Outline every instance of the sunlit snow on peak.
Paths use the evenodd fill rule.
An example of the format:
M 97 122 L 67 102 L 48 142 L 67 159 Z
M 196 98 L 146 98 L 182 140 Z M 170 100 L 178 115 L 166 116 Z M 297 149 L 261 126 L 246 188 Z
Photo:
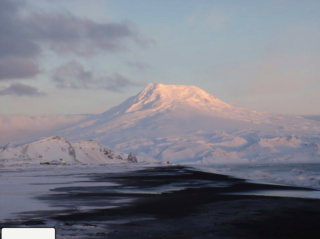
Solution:
M 187 106 L 190 107 L 211 109 L 224 108 L 232 107 L 225 103 L 195 86 L 177 85 L 152 84 L 148 84 L 146 88 L 139 94 L 135 98 L 131 107 L 126 110 L 127 113 L 136 111 L 141 110 L 147 110 L 152 108 L 153 111 L 162 111 L 168 109 L 174 109 L 183 107 Z

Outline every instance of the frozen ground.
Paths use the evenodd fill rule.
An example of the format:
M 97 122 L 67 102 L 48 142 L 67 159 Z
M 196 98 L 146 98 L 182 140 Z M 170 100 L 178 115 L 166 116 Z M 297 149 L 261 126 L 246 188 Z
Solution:
M 54 188 L 65 186 L 72 187 L 107 187 L 116 186 L 115 182 L 102 181 L 92 180 L 92 175 L 123 173 L 145 168 L 161 166 L 161 164 L 130 164 L 97 165 L 35 165 L 13 166 L 2 167 L 0 170 L 0 186 L 1 194 L 0 201 L 1 207 L 0 220 L 14 219 L 21 217 L 21 212 L 26 216 L 28 212 L 52 210 L 63 210 L 65 205 L 49 205 L 42 201 L 37 199 L 40 195 L 51 194 L 55 194 Z M 320 180 L 320 165 L 315 163 L 295 164 L 259 164 L 255 165 L 251 164 L 231 164 L 225 165 L 221 164 L 207 165 L 203 166 L 198 164 L 190 165 L 200 171 L 232 176 L 245 179 L 251 182 L 273 184 L 302 187 L 316 189 L 316 191 L 295 191 L 286 192 L 284 196 L 307 198 L 320 198 Z M 149 193 L 158 194 L 174 190 L 180 190 L 184 187 L 182 185 L 165 185 L 152 190 L 148 192 L 147 189 L 134 189 L 135 193 Z M 89 205 L 79 207 L 73 206 L 77 210 L 90 210 Z M 109 204 L 115 206 L 124 202 L 120 200 Z M 272 192 L 261 192 L 261 194 L 272 195 Z M 67 207 L 73 207 L 69 203 Z M 277 193 L 275 195 L 279 196 L 281 194 Z M 122 192 L 126 192 L 123 188 Z
M 320 190 L 320 163 L 295 163 L 275 164 L 269 163 L 271 164 L 231 164 L 197 165 L 192 165 L 196 168 L 203 171 L 215 173 L 237 177 L 261 183 L 269 183 L 283 185 L 303 187 L 311 188 L 315 189 Z M 316 197 L 320 198 L 320 193 L 318 196 L 314 194 L 310 197 Z M 303 196 L 308 197 L 308 194 Z
M 279 231 L 278 226 L 281 222 L 282 234 L 288 237 L 294 235 L 299 239 L 311 232 L 315 235 L 320 235 L 319 227 L 320 215 L 320 200 L 316 199 L 319 191 L 303 188 L 282 186 L 270 184 L 260 184 L 226 176 L 199 171 L 189 167 L 181 166 L 163 166 L 131 164 L 123 165 L 91 166 L 44 165 L 21 167 L 9 167 L 1 168 L 1 203 L 0 222 L 2 226 L 9 227 L 13 226 L 26 227 L 55 227 L 57 232 L 57 238 L 142 238 L 146 236 L 153 238 L 223 238 L 249 238 L 257 235 L 267 228 L 266 235 L 275 238 L 284 238 L 270 234 Z M 291 227 L 298 222 L 299 227 Z M 308 233 L 303 229 L 308 226 Z M 226 170 L 221 166 L 220 170 Z M 245 173 L 246 169 L 240 169 Z
M 77 187 L 75 186 L 90 187 L 100 186 L 103 187 L 113 186 L 115 183 L 105 182 L 98 182 L 89 179 L 89 175 L 99 173 L 109 173 L 126 172 L 139 169 L 142 166 L 130 164 L 113 164 L 115 165 L 101 166 L 97 165 L 91 166 L 85 165 L 74 165 L 70 166 L 62 165 L 29 165 L 4 167 L 0 168 L 0 189 L 1 193 L 0 202 L 1 207 L 0 216 L 0 221 L 20 218 L 24 215 L 27 216 L 28 212 L 41 211 L 49 211 L 54 209 L 42 201 L 35 199 L 41 195 L 54 194 L 51 190 L 57 187 L 64 186 Z M 53 205 L 55 211 L 64 209 L 64 206 Z

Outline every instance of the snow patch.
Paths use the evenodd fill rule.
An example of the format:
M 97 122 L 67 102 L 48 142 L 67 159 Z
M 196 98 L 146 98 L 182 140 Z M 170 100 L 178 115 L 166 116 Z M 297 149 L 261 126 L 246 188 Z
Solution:
M 58 136 L 53 136 L 32 143 L 10 148 L 3 148 L 0 152 L 0 163 L 4 165 L 31 164 L 56 165 L 67 164 L 101 164 L 120 163 L 129 162 L 134 163 L 138 162 L 137 157 L 132 153 L 128 155 L 123 153 L 119 153 L 103 146 L 94 141 L 80 141 L 72 143 L 65 138 Z
M 298 136 L 293 135 L 292 136 L 282 137 L 278 137 L 270 139 L 265 138 L 261 138 L 259 141 L 259 144 L 263 147 L 289 147 L 296 148 L 300 146 L 300 145 L 304 142 L 297 137 Z

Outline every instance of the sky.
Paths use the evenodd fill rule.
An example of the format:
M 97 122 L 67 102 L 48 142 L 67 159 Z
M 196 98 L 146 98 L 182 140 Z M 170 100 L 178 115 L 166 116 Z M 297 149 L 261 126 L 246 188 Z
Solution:
M 25 122 L 24 115 L 52 115 L 101 113 L 141 91 L 149 83 L 195 85 L 227 103 L 253 110 L 285 114 L 320 115 L 320 0 L 267 0 L 263 1 L 249 0 L 160 0 L 0 0 L 0 111 L 2 123 L 10 121 L 9 115 L 14 114 L 14 120 L 19 114 Z

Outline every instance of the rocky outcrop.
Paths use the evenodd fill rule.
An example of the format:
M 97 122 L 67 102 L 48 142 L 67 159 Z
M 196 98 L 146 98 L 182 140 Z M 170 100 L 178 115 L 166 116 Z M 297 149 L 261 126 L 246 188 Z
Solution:
M 128 162 L 134 163 L 138 163 L 138 161 L 136 155 L 132 153 L 131 152 L 128 156 L 127 161 L 128 159 Z

